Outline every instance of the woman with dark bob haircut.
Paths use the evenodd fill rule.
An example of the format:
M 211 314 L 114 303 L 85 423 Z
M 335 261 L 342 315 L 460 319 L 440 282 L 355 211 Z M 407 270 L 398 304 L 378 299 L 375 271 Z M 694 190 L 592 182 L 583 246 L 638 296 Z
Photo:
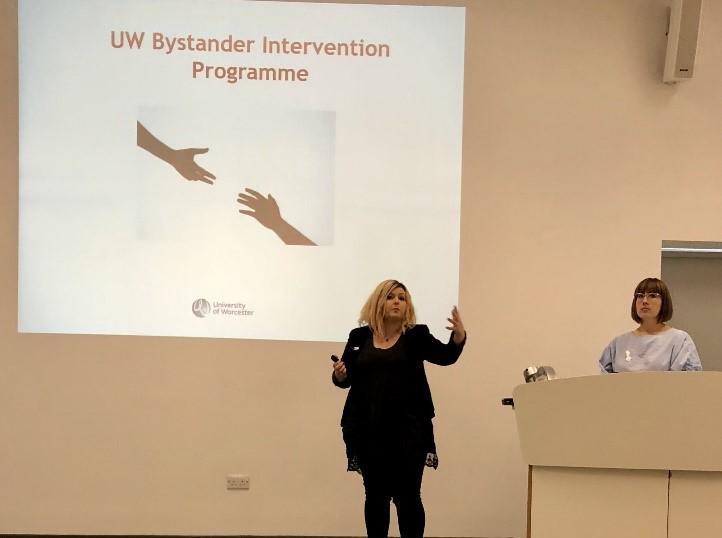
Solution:
M 671 296 L 666 284 L 660 279 L 650 277 L 643 280 L 636 286 L 631 305 L 631 317 L 640 326 L 633 331 L 617 336 L 605 349 L 599 361 L 602 373 L 610 373 L 653 370 L 662 371 L 702 370 L 701 362 L 694 343 L 689 334 L 681 330 L 673 328 L 666 324 L 673 316 L 673 306 Z
M 405 285 L 395 280 L 385 280 L 376 287 L 361 310 L 358 327 L 351 331 L 341 359 L 335 363 L 332 378 L 334 385 L 349 389 L 343 411 L 341 423 L 348 461 L 348 470 L 362 473 L 365 492 L 364 513 L 368 537 L 373 538 L 386 538 L 388 534 L 391 499 L 396 507 L 401 538 L 422 538 L 425 526 L 425 514 L 420 494 L 424 466 L 436 467 L 438 462 L 432 424 L 434 409 L 423 361 L 441 365 L 454 364 L 461 353 L 466 341 L 466 333 L 458 309 L 453 306 L 447 328 L 452 331 L 448 343 L 442 343 L 431 335 L 426 325 L 417 325 L 411 295 Z

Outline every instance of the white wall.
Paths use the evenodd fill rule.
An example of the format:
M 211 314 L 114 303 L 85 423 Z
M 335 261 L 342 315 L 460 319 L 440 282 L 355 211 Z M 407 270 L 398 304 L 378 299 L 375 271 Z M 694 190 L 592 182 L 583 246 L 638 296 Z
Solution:
M 470 0 L 450 3 L 468 6 L 462 210 L 461 307 L 469 332 L 469 344 L 460 363 L 452 368 L 428 368 L 438 410 L 437 429 L 441 468 L 426 475 L 424 487 L 429 536 L 523 536 L 525 531 L 526 470 L 518 452 L 513 412 L 499 403 L 522 380 L 521 369 L 531 364 L 552 364 L 562 376 L 595 374 L 598 354 L 611 337 L 629 328 L 629 295 L 643 276 L 659 275 L 661 239 L 722 240 L 721 124 L 722 2 L 705 1 L 695 79 L 675 87 L 661 84 L 667 14 L 665 0 Z M 2 80 L 0 159 L 4 166 L 0 186 L 0 289 L 4 300 L 0 312 L 0 533 L 91 533 L 281 535 L 364 535 L 361 482 L 346 472 L 338 422 L 344 394 L 330 386 L 328 354 L 340 351 L 339 345 L 250 341 L 16 334 L 17 230 L 17 86 L 15 2 L 0 0 L 0 65 Z M 224 476 L 231 471 L 251 474 L 251 491 L 225 492 Z

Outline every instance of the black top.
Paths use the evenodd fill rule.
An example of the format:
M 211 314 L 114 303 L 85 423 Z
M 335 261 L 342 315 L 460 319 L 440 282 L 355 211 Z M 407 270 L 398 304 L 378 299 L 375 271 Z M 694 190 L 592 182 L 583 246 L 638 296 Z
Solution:
M 386 423 L 394 421 L 409 411 L 412 404 L 412 394 L 410 394 L 406 372 L 409 367 L 409 359 L 405 343 L 405 337 L 401 335 L 395 345 L 387 349 L 380 349 L 375 347 L 370 337 L 359 351 L 355 370 L 356 398 L 357 412 L 371 425 L 381 426 Z

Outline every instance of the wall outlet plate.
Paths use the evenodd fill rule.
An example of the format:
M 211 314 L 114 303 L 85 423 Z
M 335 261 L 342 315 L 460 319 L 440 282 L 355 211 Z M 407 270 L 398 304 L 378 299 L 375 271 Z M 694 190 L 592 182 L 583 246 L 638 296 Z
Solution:
M 226 476 L 226 488 L 230 490 L 235 489 L 250 489 L 250 478 L 248 475 L 238 474 L 230 474 Z

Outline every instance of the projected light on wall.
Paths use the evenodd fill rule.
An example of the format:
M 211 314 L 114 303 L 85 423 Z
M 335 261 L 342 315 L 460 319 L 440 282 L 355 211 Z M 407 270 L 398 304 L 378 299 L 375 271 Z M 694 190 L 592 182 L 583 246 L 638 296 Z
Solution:
M 420 317 L 441 332 L 449 307 L 457 301 L 464 33 L 464 8 L 189 0 L 167 1 L 19 0 L 20 146 L 19 331 L 26 332 L 186 336 L 343 341 L 363 301 L 378 280 L 391 277 L 406 281 L 420 306 Z

